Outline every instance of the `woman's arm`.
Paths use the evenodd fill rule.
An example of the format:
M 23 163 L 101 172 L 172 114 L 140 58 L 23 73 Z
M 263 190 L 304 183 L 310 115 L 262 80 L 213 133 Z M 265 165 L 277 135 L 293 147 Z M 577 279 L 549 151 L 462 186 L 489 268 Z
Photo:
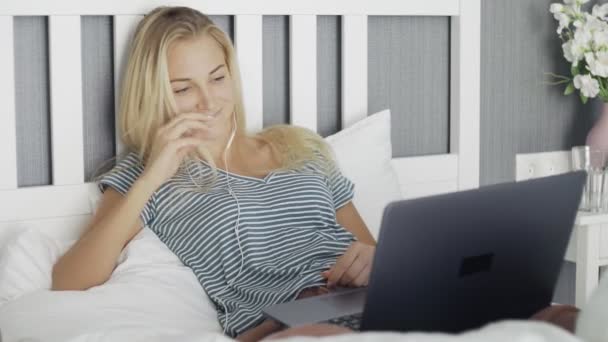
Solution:
M 187 153 L 205 142 L 203 139 L 194 137 L 182 137 L 184 133 L 190 130 L 208 128 L 204 123 L 210 120 L 206 115 L 198 113 L 186 113 L 175 117 L 156 132 L 147 165 L 144 171 L 134 182 L 124 196 L 110 187 L 104 193 L 100 206 L 84 234 L 68 252 L 60 258 L 53 268 L 52 277 L 52 290 L 83 290 L 105 282 L 111 275 L 116 265 L 116 261 L 125 245 L 142 229 L 144 223 L 140 218 L 140 214 L 156 190 L 175 174 Z
M 337 222 L 354 235 L 358 241 L 353 242 L 345 252 L 330 269 L 321 274 L 328 280 L 327 284 L 328 288 L 332 288 L 337 285 L 346 286 L 367 286 L 372 265 L 376 242 L 355 207 L 351 200 L 347 204 L 339 208 L 336 213 Z
M 84 290 L 103 283 L 108 279 L 116 266 L 116 262 L 123 248 L 141 229 L 143 225 L 139 215 L 155 189 L 148 186 L 143 182 L 136 182 L 130 191 L 124 196 L 111 188 L 105 191 L 98 209 L 85 232 L 71 249 L 59 259 L 52 269 L 52 290 Z
M 339 224 L 343 226 L 347 230 L 352 233 L 356 237 L 358 241 L 370 245 L 375 246 L 376 242 L 370 232 L 351 200 L 347 204 L 339 208 L 336 213 L 336 218 Z

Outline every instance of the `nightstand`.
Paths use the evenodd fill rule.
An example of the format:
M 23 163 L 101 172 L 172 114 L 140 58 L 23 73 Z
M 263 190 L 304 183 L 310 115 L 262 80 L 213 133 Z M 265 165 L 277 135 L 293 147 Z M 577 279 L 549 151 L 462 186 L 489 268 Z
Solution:
M 576 219 L 573 231 L 566 255 L 566 260 L 571 261 L 576 263 L 575 305 L 580 308 L 584 305 L 599 281 L 599 268 L 608 264 L 608 213 L 599 213 L 579 212 Z
M 575 305 L 580 308 L 584 305 L 594 289 L 598 285 L 600 274 L 600 267 L 608 264 L 608 213 L 592 213 L 579 211 L 575 223 L 565 259 L 576 264 L 575 301 Z M 522 154 L 516 154 L 516 177 L 517 181 L 569 172 L 571 168 L 571 151 L 557 151 L 553 152 Z

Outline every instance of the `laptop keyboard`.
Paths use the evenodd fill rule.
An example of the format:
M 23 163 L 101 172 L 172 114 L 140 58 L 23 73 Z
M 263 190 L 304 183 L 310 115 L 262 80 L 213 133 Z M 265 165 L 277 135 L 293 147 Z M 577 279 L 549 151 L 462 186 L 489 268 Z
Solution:
M 359 331 L 360 329 L 362 317 L 362 313 L 358 313 L 358 314 L 349 315 L 336 318 L 326 321 L 325 323 L 333 324 L 349 328 L 356 331 Z

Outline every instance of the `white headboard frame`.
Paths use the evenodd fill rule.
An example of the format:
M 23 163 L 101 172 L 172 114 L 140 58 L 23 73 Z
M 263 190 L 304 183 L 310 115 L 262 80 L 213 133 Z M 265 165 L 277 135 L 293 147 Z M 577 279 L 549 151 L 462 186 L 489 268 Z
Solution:
M 0 45 L 4 50 L 0 57 L 0 97 L 0 152 L 5 163 L 0 170 L 0 228 L 8 224 L 25 220 L 45 222 L 54 218 L 87 217 L 91 209 L 83 196 L 91 187 L 84 179 L 82 94 L 72 90 L 81 87 L 80 15 L 111 15 L 114 20 L 115 91 L 119 93 L 119 78 L 122 74 L 129 40 L 135 26 L 145 13 L 158 5 L 186 5 L 212 15 L 234 15 L 235 44 L 240 61 L 245 105 L 250 130 L 262 129 L 262 64 L 262 15 L 288 15 L 290 19 L 290 87 L 291 123 L 315 130 L 317 125 L 317 71 L 316 58 L 310 58 L 310 51 L 316 51 L 316 15 L 342 15 L 342 123 L 348 126 L 368 115 L 367 72 L 367 21 L 369 15 L 412 16 L 410 15 L 451 16 L 450 135 L 450 152 L 446 154 L 392 159 L 405 197 L 414 197 L 475 187 L 479 186 L 480 94 L 480 22 L 481 0 L 445 0 L 423 1 L 383 0 L 315 0 L 301 1 L 267 0 L 263 1 L 235 0 L 208 1 L 190 0 L 175 2 L 159 0 L 111 0 L 86 2 L 78 0 L 2 0 L 0 4 Z M 13 16 L 42 15 L 49 16 L 49 53 L 52 154 L 52 185 L 17 189 L 17 154 L 16 150 Z M 82 205 L 65 205 L 75 201 Z

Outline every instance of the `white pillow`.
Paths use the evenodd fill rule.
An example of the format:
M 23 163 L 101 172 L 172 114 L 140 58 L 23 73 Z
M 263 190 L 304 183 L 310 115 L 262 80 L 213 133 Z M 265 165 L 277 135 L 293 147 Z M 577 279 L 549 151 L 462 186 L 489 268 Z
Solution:
M 353 201 L 356 207 L 373 236 L 377 239 L 384 208 L 388 203 L 402 198 L 398 179 L 391 163 L 392 155 L 390 110 L 387 109 L 371 115 L 357 122 L 353 125 L 333 135 L 327 137 L 326 140 L 334 150 L 339 167 L 345 176 L 355 183 L 355 195 Z
M 14 233 L 6 242 L 6 246 L 0 252 L 0 301 L 1 305 L 22 295 L 39 290 L 50 290 L 52 282 L 52 268 L 59 258 L 75 243 L 77 239 L 65 238 L 66 234 L 50 235 L 38 227 Z M 116 267 L 106 284 L 120 282 L 125 283 L 135 280 L 150 269 L 158 270 L 163 267 L 185 267 L 179 258 L 146 226 L 128 243 L 119 256 Z
M 15 234 L 7 240 L 5 246 L 0 253 L 0 298 L 0 305 L 8 301 L 16 298 L 23 294 L 42 289 L 49 289 L 51 286 L 51 275 L 53 264 L 69 247 L 74 241 L 64 241 L 51 237 L 37 229 L 30 229 Z
M 50 291 L 52 265 L 75 242 L 49 236 L 37 229 L 20 232 L 0 255 L 0 323 L 3 338 L 7 341 L 16 341 L 31 337 L 42 341 L 65 341 L 82 334 L 118 332 L 125 328 L 151 332 L 221 332 L 214 306 L 202 288 L 191 269 L 185 266 L 149 228 L 145 227 L 133 238 L 122 252 L 118 265 L 107 282 L 84 291 Z

